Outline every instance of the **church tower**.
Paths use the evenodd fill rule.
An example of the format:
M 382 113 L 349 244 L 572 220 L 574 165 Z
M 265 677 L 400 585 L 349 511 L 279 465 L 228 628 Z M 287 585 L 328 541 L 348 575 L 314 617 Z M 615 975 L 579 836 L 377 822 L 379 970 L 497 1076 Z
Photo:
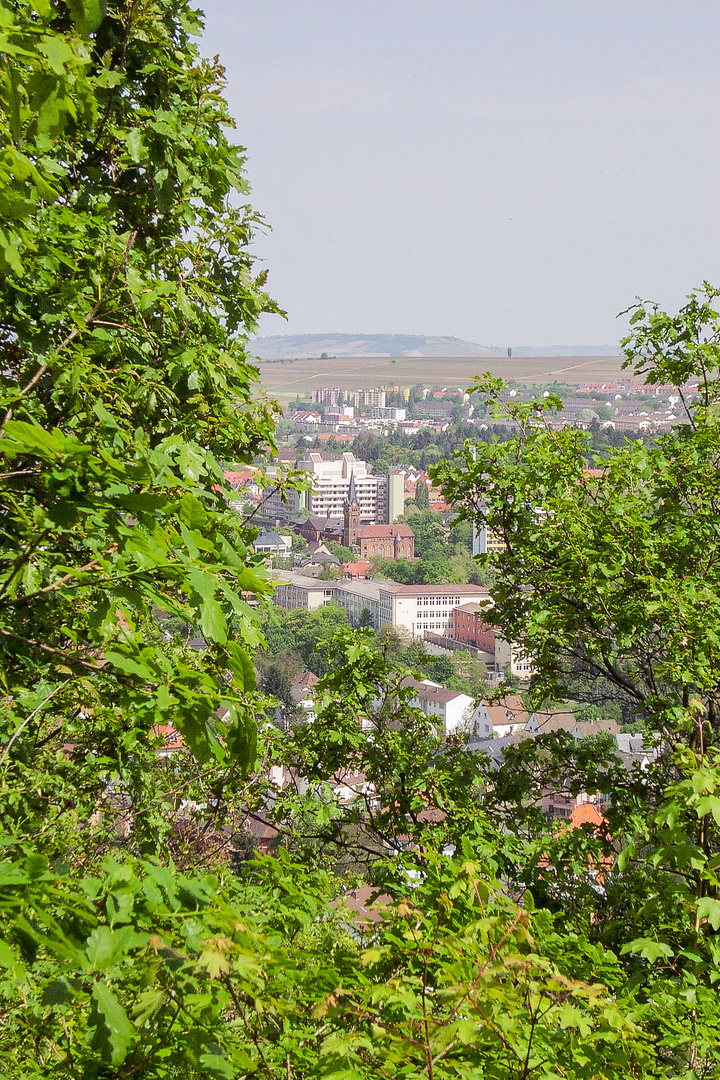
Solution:
M 347 499 L 344 505 L 343 510 L 344 527 L 343 530 L 343 545 L 349 548 L 357 547 L 360 529 L 360 506 L 357 497 L 354 476 L 354 472 L 351 476 Z

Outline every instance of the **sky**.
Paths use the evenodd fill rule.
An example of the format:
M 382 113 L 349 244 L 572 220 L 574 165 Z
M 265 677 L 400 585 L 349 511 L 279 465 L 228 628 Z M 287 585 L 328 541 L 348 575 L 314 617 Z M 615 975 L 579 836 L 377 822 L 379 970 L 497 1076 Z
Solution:
M 674 311 L 705 278 L 720 284 L 720 4 L 713 0 L 204 0 L 207 29 L 201 46 L 206 55 L 218 54 L 227 71 L 226 95 L 237 122 L 237 141 L 246 147 L 253 203 L 273 229 L 255 239 L 255 252 L 269 271 L 269 289 L 289 316 L 263 321 L 262 334 L 343 332 L 450 335 L 493 346 L 617 344 L 628 323 L 617 315 L 640 295 Z

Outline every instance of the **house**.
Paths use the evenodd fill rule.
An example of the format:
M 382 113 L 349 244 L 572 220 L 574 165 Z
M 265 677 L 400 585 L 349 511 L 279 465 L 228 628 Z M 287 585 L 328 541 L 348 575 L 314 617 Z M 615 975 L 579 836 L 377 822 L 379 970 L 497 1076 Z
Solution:
M 341 564 L 340 559 L 329 551 L 324 545 L 320 545 L 308 555 L 300 559 L 298 566 L 303 574 L 314 577 L 319 575 L 321 571 L 329 567 L 335 569 L 339 569 Z
M 162 744 L 158 750 L 158 757 L 165 758 L 185 749 L 184 741 L 180 732 L 176 729 L 172 723 L 153 725 L 152 730 L 153 735 L 162 740 Z
M 500 738 L 521 732 L 527 732 L 533 735 L 540 734 L 540 724 L 536 716 L 526 708 L 521 698 L 517 695 L 508 695 L 502 701 L 488 705 L 482 703 L 492 724 L 494 737 Z
M 345 806 L 353 802 L 359 795 L 374 803 L 376 802 L 374 786 L 360 770 L 349 767 L 338 770 L 330 780 L 333 793 L 339 804 Z
M 528 681 L 535 671 L 534 665 L 526 653 L 514 643 L 509 643 L 496 632 L 495 637 L 495 662 L 499 670 L 508 671 L 514 676 L 524 681 Z
M 565 710 L 555 712 L 539 712 L 535 715 L 540 726 L 539 734 L 553 734 L 565 732 L 578 742 L 583 737 L 578 723 L 573 713 Z
M 253 544 L 255 551 L 259 553 L 276 554 L 285 557 L 290 553 L 292 545 L 292 538 L 287 536 L 282 536 L 275 532 L 260 532 Z
M 600 718 L 587 721 L 579 721 L 577 725 L 579 737 L 583 738 L 601 733 L 606 733 L 614 738 L 618 735 L 620 730 L 617 722 L 611 719 L 606 719 Z
M 370 569 L 370 563 L 366 561 L 357 561 L 342 564 L 342 568 L 346 578 L 350 580 L 356 580 L 360 581 L 365 580 Z
M 451 734 L 457 731 L 466 731 L 473 715 L 474 703 L 471 697 L 463 693 L 447 689 L 441 685 L 428 680 L 417 681 L 409 678 L 403 681 L 404 686 L 412 688 L 414 692 L 408 703 L 413 707 L 419 709 L 446 734 Z
M 291 678 L 291 695 L 293 700 L 304 713 L 304 719 L 308 722 L 312 722 L 316 716 L 314 705 L 313 691 L 319 680 L 315 674 L 309 671 L 305 671 Z

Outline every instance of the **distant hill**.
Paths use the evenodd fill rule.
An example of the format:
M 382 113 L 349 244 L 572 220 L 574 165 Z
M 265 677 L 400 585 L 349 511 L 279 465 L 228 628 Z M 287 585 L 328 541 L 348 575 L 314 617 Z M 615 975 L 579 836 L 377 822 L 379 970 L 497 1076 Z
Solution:
M 454 337 L 392 334 L 326 334 L 276 335 L 257 338 L 250 342 L 250 351 L 263 360 L 306 359 L 326 355 L 330 358 L 385 357 L 455 357 L 499 358 L 507 355 L 507 348 L 481 345 Z M 512 347 L 512 355 L 517 357 L 608 356 L 619 355 L 617 345 L 593 346 L 542 346 L 523 345 Z
M 505 350 L 483 346 L 452 337 L 436 337 L 416 335 L 356 334 L 307 334 L 303 335 L 275 335 L 258 338 L 250 343 L 250 350 L 262 359 L 277 359 L 318 357 L 325 353 L 329 357 L 495 357 L 505 355 Z

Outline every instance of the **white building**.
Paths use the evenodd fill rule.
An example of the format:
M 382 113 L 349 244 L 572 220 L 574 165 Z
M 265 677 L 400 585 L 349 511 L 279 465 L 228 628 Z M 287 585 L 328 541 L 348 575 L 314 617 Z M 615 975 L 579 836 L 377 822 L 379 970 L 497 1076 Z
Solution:
M 463 693 L 447 689 L 441 685 L 428 680 L 417 681 L 409 678 L 404 685 L 412 687 L 414 691 L 413 697 L 409 699 L 409 705 L 422 711 L 436 726 L 447 734 L 451 734 L 459 729 L 465 731 L 469 726 L 473 713 L 474 702 L 471 697 Z
M 406 408 L 384 407 L 373 407 L 370 413 L 371 419 L 383 419 L 398 422 L 406 421 Z
M 311 478 L 311 487 L 307 492 L 306 507 L 310 514 L 322 517 L 342 517 L 344 507 L 347 501 L 351 480 L 354 476 L 355 493 L 360 507 L 360 523 L 374 523 L 384 521 L 386 514 L 387 488 L 387 478 L 375 476 L 370 473 L 366 462 L 355 458 L 352 452 L 345 452 L 339 457 L 329 457 L 318 452 L 311 452 L 308 457 L 298 462 L 298 468 L 309 473 Z
M 403 585 L 384 580 L 364 581 L 319 581 L 288 571 L 276 571 L 276 578 L 279 582 L 274 598 L 275 603 L 290 610 L 300 606 L 313 610 L 328 603 L 334 602 L 345 608 L 352 623 L 356 626 L 363 610 L 368 609 L 375 627 L 390 626 L 407 631 L 412 636 L 423 637 L 426 631 L 443 635 L 451 629 L 453 609 L 472 600 L 478 601 L 487 597 L 487 589 L 472 584 L 454 585 Z
M 471 584 L 398 585 L 384 581 L 381 585 L 381 623 L 404 629 L 414 636 L 423 637 L 428 632 L 450 637 L 452 629 L 452 613 L 455 608 L 473 601 L 480 602 L 487 598 L 487 589 Z
M 506 641 L 496 633 L 495 638 L 495 662 L 498 669 L 504 671 L 508 671 L 515 676 L 526 682 L 535 672 L 535 668 L 529 657 L 515 644 Z
M 334 602 L 334 586 L 339 583 L 328 581 L 324 581 L 289 571 L 275 571 L 275 580 L 278 582 L 273 600 L 276 605 L 290 611 L 301 608 L 311 611 Z

